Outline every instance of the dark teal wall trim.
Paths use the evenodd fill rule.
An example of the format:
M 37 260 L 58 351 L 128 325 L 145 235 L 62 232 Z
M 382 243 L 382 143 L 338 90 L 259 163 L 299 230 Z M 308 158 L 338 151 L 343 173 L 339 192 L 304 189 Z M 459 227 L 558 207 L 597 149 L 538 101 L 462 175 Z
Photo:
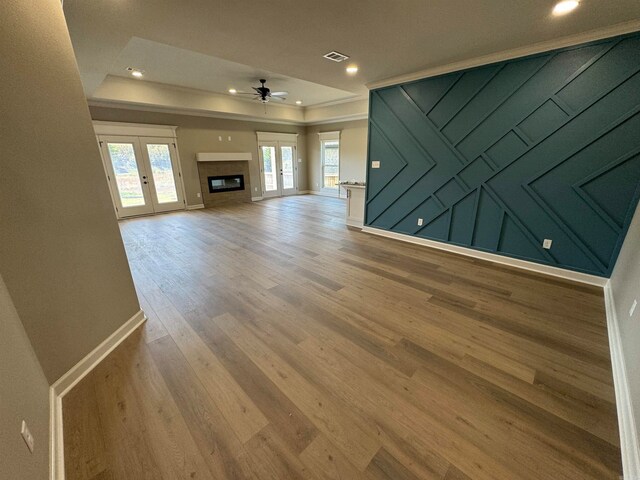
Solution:
M 365 225 L 606 277 L 610 275 L 640 195 L 640 34 L 634 34 L 375 90 L 370 93 L 369 142 Z M 541 247 L 545 237 L 554 240 L 550 251 Z M 371 169 L 371 161 L 380 161 L 380 169 Z M 423 226 L 417 226 L 418 217 L 424 220 Z

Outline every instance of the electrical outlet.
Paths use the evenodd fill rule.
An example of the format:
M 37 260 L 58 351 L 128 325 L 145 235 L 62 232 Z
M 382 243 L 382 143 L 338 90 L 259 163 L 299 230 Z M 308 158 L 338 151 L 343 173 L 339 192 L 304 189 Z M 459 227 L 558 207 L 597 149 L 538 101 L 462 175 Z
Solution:
M 256 191 L 257 193 L 258 189 L 257 187 L 256 187 L 254 187 L 254 191 Z
M 200 198 L 201 197 L 201 193 L 199 192 L 197 192 L 197 197 Z
M 630 317 L 633 316 L 633 315 L 638 303 L 636 298 L 636 300 L 634 300 L 632 305 L 629 311 L 629 315 Z
M 379 169 L 380 167 L 380 161 L 372 161 L 371 164 L 371 168 L 374 169 Z
M 228 136 L 228 141 L 231 141 L 231 136 Z
M 219 136 L 218 139 L 221 143 L 222 140 L 222 136 Z
M 543 244 L 543 248 L 546 249 L 551 249 L 552 244 L 552 240 L 550 239 L 544 239 Z
M 300 158 L 298 158 L 298 163 L 302 163 L 302 159 Z
M 418 218 L 417 223 L 418 226 L 422 226 L 423 224 L 423 220 L 422 218 Z
M 27 446 L 31 453 L 33 453 L 34 449 L 34 438 L 29 429 L 25 421 L 23 419 L 21 427 L 21 434 Z

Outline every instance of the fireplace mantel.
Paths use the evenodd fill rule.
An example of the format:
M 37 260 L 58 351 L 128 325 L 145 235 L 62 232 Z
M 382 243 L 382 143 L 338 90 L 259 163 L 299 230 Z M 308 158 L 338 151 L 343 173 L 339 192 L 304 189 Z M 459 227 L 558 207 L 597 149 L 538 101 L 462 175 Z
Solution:
M 252 161 L 252 154 L 249 152 L 237 153 L 222 153 L 216 152 L 214 153 L 196 153 L 196 160 L 199 162 L 216 162 L 239 161 Z

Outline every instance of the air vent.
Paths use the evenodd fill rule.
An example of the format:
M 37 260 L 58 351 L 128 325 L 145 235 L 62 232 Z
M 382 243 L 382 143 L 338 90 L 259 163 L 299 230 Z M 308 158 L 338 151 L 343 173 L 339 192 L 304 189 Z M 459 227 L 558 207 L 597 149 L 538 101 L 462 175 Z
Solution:
M 346 60 L 350 57 L 335 51 L 332 51 L 322 56 L 325 58 L 338 63 Z

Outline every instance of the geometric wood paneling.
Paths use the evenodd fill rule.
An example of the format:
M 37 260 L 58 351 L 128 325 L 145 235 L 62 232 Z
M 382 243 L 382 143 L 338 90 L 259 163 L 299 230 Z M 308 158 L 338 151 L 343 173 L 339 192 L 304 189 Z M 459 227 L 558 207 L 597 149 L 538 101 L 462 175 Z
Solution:
M 366 225 L 605 277 L 609 277 L 640 195 L 640 34 L 633 34 L 371 91 Z M 545 237 L 554 240 L 551 251 L 541 248 Z M 379 169 L 370 169 L 371 161 L 380 161 Z M 422 226 L 417 225 L 418 218 L 425 220 Z

